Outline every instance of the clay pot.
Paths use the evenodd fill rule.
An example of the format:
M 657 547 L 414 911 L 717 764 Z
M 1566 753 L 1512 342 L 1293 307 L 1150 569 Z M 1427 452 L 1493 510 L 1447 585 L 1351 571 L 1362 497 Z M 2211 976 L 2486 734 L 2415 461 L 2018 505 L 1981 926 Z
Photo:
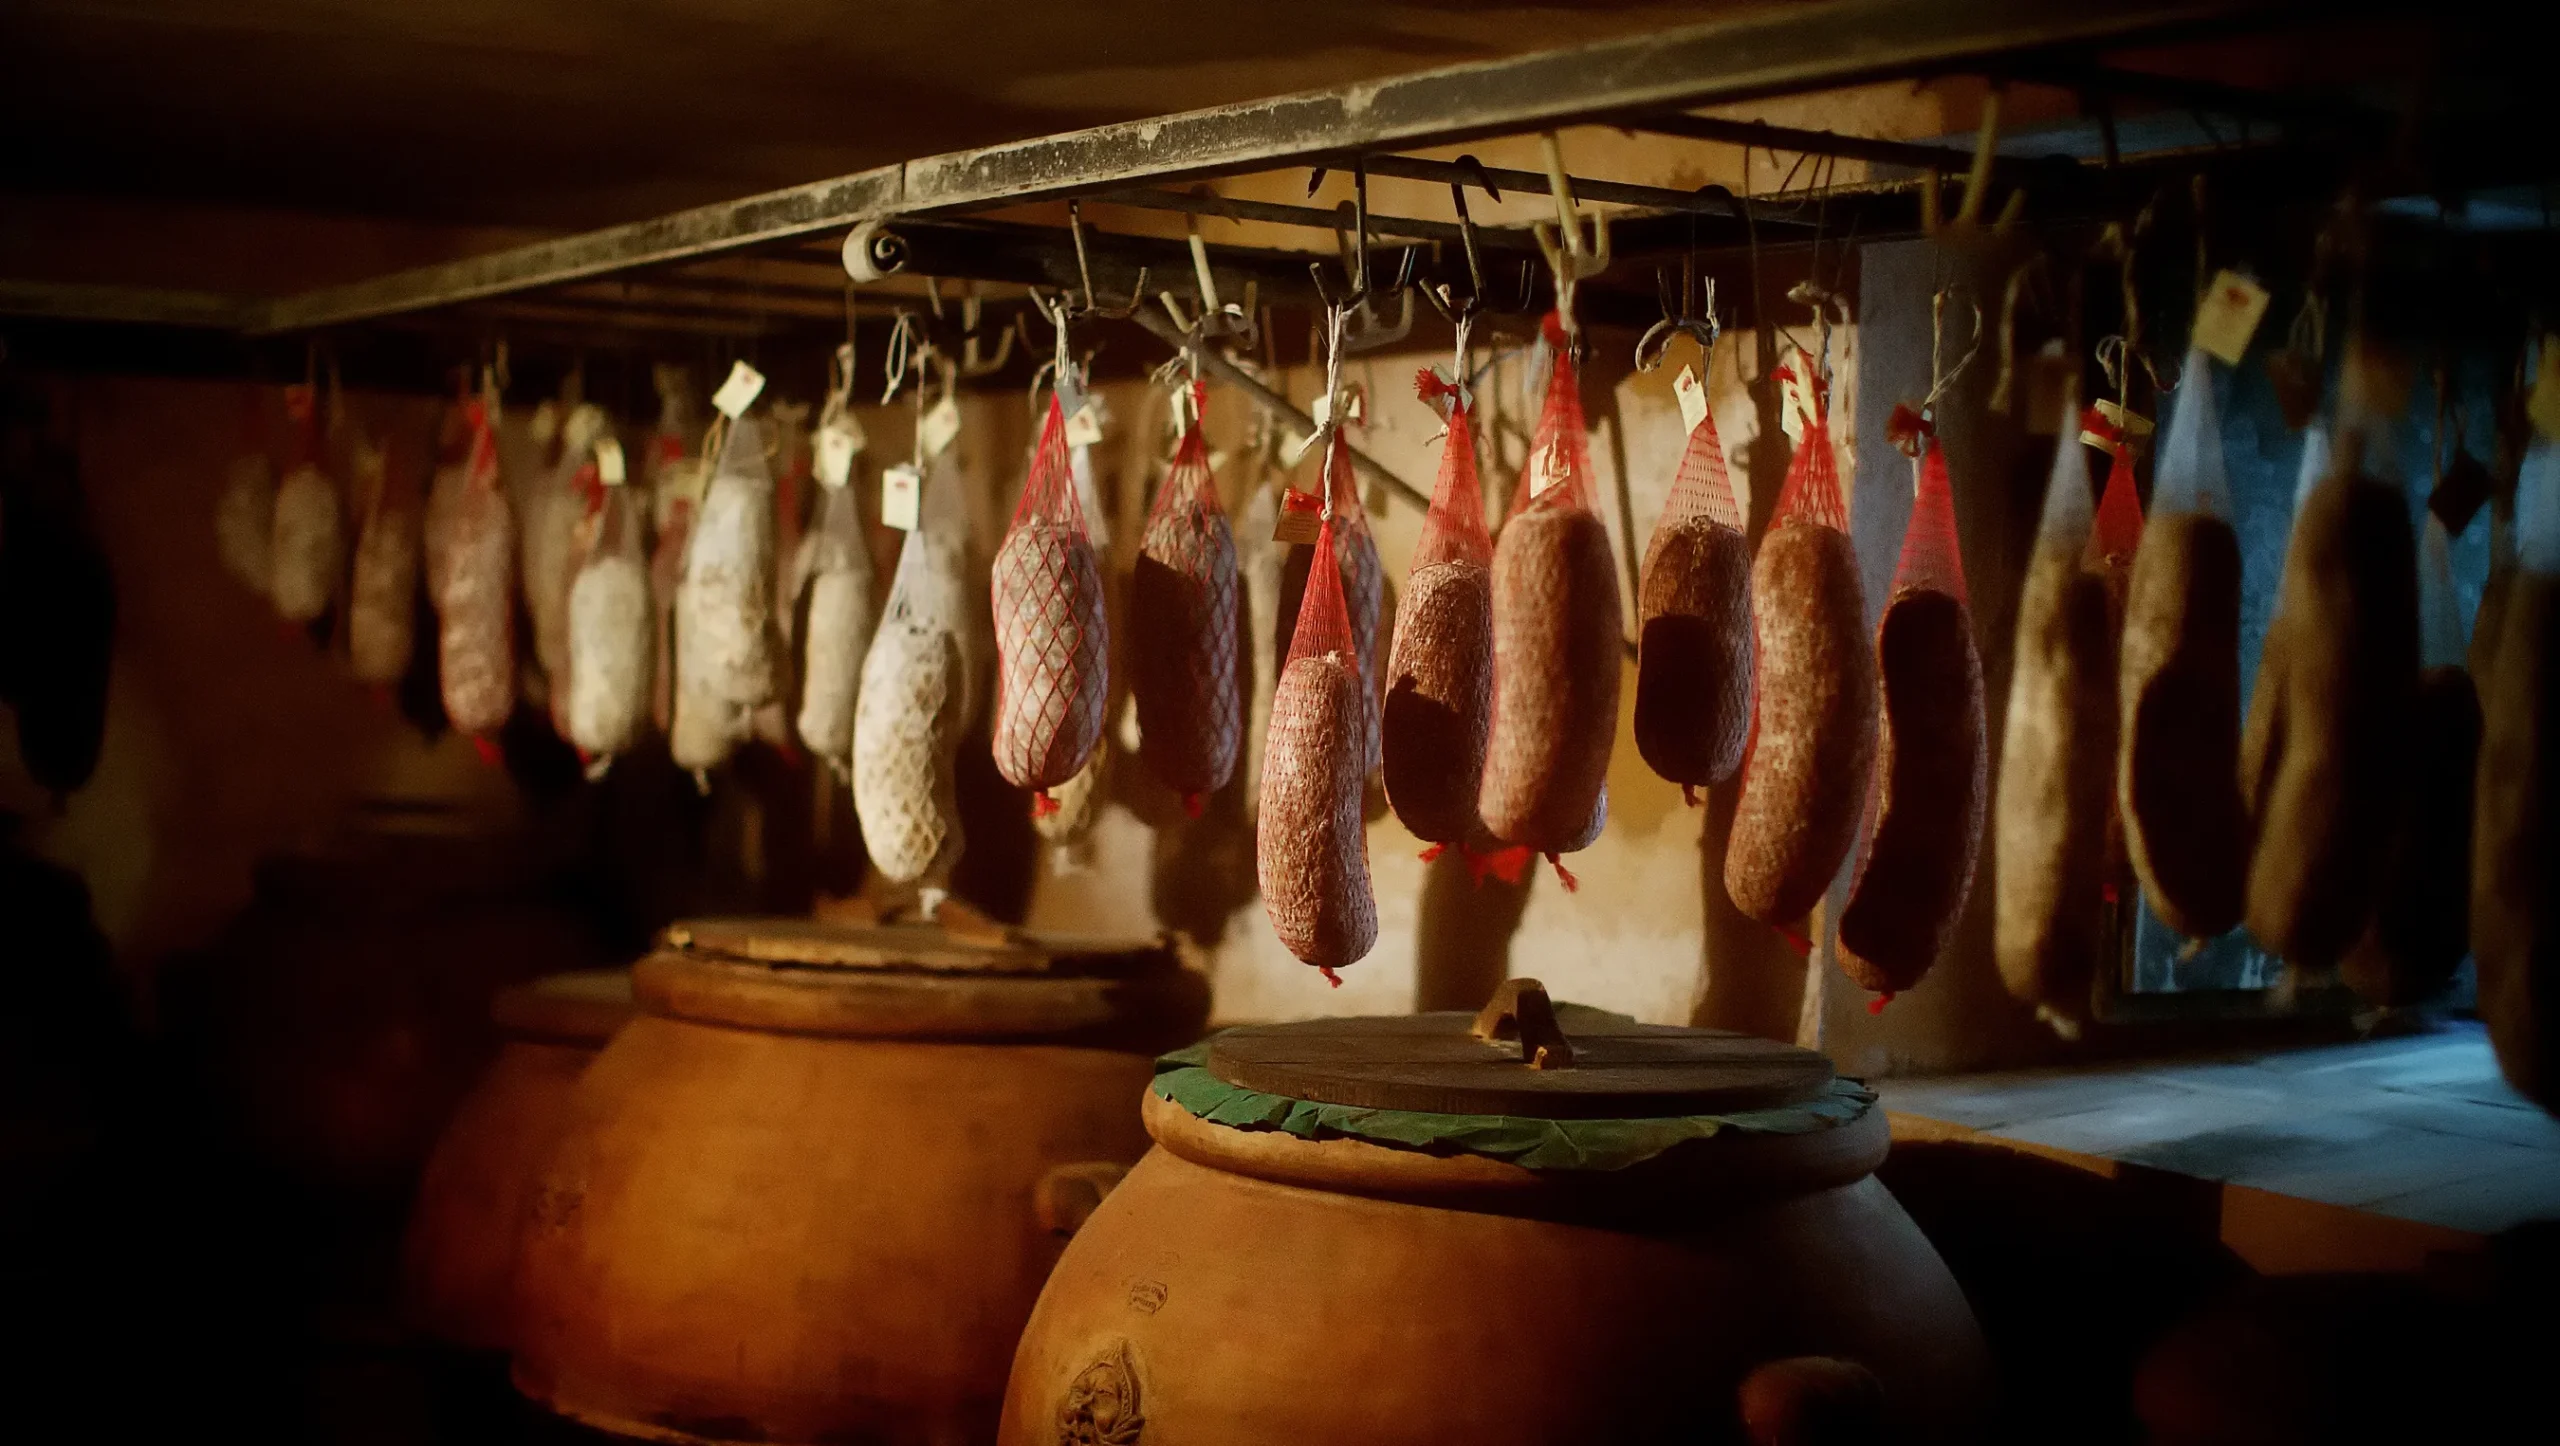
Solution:
M 492 1000 L 489 1012 L 503 1039 L 499 1053 L 461 1104 L 426 1164 L 403 1245 L 403 1314 L 418 1330 L 449 1344 L 482 1350 L 509 1350 L 516 1338 L 518 1244 L 534 1190 L 568 1114 L 570 1094 L 581 1072 L 633 1013 L 628 970 L 566 972 L 502 990 Z
M 1195 1036 L 1206 1015 L 1207 986 L 1161 946 L 959 937 L 929 926 L 859 927 L 771 921 L 678 926 L 633 972 L 640 1012 L 581 1077 L 524 1246 L 525 1331 L 514 1370 L 519 1389 L 558 1413 L 612 1432 L 681 1441 L 944 1443 L 991 1437 L 1014 1343 L 1063 1240 L 1146 1145 L 1135 1107 L 1157 1052 Z
M 172 1031 L 196 1053 L 218 1121 L 256 1156 L 303 1184 L 400 1208 L 451 1115 L 498 1047 L 487 1004 L 496 989 L 545 974 L 608 963 L 590 924 L 554 887 L 555 874 L 530 838 L 474 831 L 466 818 L 365 816 L 313 853 L 270 858 L 259 865 L 255 899 L 208 949 L 172 969 L 166 996 Z
M 1871 1171 L 1887 1150 L 1886 1120 L 1870 1094 L 1849 1119 L 1796 1135 L 1728 1130 L 1621 1168 L 1531 1169 L 1446 1141 L 1425 1147 L 1216 1124 L 1151 1091 L 1144 1119 L 1157 1144 L 1084 1225 L 1054 1271 L 1017 1351 L 999 1441 L 1011 1446 L 1069 1442 L 1483 1446 L 1742 1441 L 1774 1420 L 1822 1418 L 1767 1367 L 1808 1355 L 1835 1359 L 1834 1375 L 1878 1384 L 1881 1409 L 1831 1411 L 1847 1423 L 1881 1416 L 1881 1435 L 1827 1434 L 1823 1439 L 1968 1440 L 1981 1419 L 1987 1370 L 1982 1342 L 1957 1283 Z M 1355 1026 L 1466 1025 L 1466 1015 L 1417 1015 L 1409 1021 L 1330 1020 L 1292 1026 L 1304 1060 L 1336 1060 Z M 1505 1115 L 1535 1108 L 1543 1076 L 1577 1069 L 1531 1070 L 1514 1046 Z M 1638 1047 L 1740 1037 L 1617 1022 Z M 1372 1108 L 1393 1093 L 1363 1087 L 1325 1101 Z M 1831 1091 L 1828 1068 L 1775 1061 Z M 1752 1040 L 1744 1053 L 1820 1057 Z M 1588 1101 L 1560 1101 L 1566 1114 L 1590 1114 Z M 1564 1010 L 1568 1029 L 1598 1012 Z

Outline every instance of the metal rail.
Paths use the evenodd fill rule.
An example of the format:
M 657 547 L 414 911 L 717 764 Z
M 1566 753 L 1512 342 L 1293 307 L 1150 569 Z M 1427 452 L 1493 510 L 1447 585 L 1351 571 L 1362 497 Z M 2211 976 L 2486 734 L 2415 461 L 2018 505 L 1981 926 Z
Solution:
M 1444 143 L 1964 67 L 2000 59 L 2196 33 L 2304 8 L 2305 0 L 2116 0 L 2108 5 L 2056 5 L 2050 0 L 1834 0 L 1727 17 L 1662 32 L 936 156 L 646 221 L 282 298 L 260 309 L 251 331 L 282 332 L 357 321 L 546 287 L 654 264 L 713 256 L 889 217 L 968 209 L 1307 164 L 1336 164 L 1344 155 Z M 1577 183 L 1590 200 L 1611 200 L 1598 183 Z

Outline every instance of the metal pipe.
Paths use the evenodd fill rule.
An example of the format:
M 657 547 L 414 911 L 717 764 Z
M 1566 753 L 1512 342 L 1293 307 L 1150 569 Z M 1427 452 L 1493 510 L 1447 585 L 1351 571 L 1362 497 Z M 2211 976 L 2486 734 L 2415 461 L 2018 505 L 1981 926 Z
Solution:
M 1139 209 L 1165 211 L 1239 221 L 1253 221 L 1337 232 L 1342 224 L 1337 210 L 1154 189 L 1129 189 L 1094 194 L 1092 201 Z M 1456 223 L 1372 213 L 1368 217 L 1370 230 L 1376 235 L 1418 240 L 1462 241 L 1462 228 Z M 1529 249 L 1530 241 L 1525 228 L 1478 228 L 1479 240 L 1489 237 L 1519 249 Z
M 1899 166 L 1917 170 L 1953 171 L 1970 164 L 1970 154 L 1957 148 L 1770 125 L 1764 122 L 1679 114 L 1652 116 L 1626 123 L 1629 129 L 1640 132 Z M 2047 163 L 2003 158 L 1994 161 L 1995 169 L 2008 174 Z
M 1311 436 L 1319 429 L 1311 417 L 1269 386 L 1234 364 L 1213 347 L 1200 347 L 1196 353 L 1202 370 L 1239 390 L 1275 417 Z M 1356 472 L 1376 482 L 1417 509 L 1429 510 L 1430 494 L 1414 486 L 1352 444 L 1344 448 Z M 1171 320 L 1155 310 L 1141 309 L 1134 319 L 1160 339 L 1179 350 L 1187 340 Z
M 1572 194 L 1580 199 L 1669 211 L 1742 219 L 1745 205 L 1760 224 L 1812 228 L 1811 220 L 1794 214 L 1794 206 L 1776 207 L 1757 202 L 1746 203 L 1725 193 L 1688 191 L 1567 176 Z M 1373 174 L 1449 184 L 1469 183 L 1483 176 L 1502 188 L 1543 195 L 1550 191 L 1550 177 L 1542 172 L 1467 165 L 1398 155 L 1366 156 L 1366 168 Z

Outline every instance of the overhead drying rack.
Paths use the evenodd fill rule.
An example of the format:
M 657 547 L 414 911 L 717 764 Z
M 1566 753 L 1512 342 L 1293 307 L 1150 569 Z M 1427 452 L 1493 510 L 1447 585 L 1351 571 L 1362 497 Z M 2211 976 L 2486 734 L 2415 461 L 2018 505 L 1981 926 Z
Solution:
M 1178 336 L 1160 293 L 1196 310 L 1206 295 L 1287 309 L 1347 297 L 1365 301 L 1372 344 L 1404 336 L 1415 293 L 1472 294 L 1489 311 L 1528 315 L 1552 303 L 1533 228 L 1469 221 L 1468 196 L 1554 192 L 1565 215 L 1585 204 L 1609 218 L 1600 240 L 1619 265 L 1579 293 L 1592 323 L 1642 328 L 1667 314 L 1656 288 L 1661 257 L 1685 255 L 1711 266 L 1834 242 L 1922 234 L 1946 204 L 1996 185 L 2043 226 L 2125 213 L 2163 178 L 2206 173 L 2221 194 L 2260 200 L 2325 197 L 2389 131 L 2388 115 L 2108 66 L 2127 47 L 2339 25 L 2357 7 L 2278 0 L 2137 0 L 2067 6 L 2047 0 L 1840 0 L 1764 9 L 1648 34 L 945 154 L 486 255 L 285 296 L 255 299 L 0 280 L 0 314 L 221 330 L 250 339 L 419 326 L 581 344 L 601 338 L 838 338 L 853 313 L 943 306 L 933 279 L 1015 288 L 949 331 L 981 373 L 994 370 L 1022 286 L 1071 290 L 1087 308 Z M 1890 80 L 1954 75 L 2074 90 L 2103 140 L 2091 153 L 2026 158 L 1971 146 L 1870 138 L 1695 114 L 1696 109 Z M 1690 191 L 1410 154 L 1591 124 L 1662 138 L 1868 163 L 1869 179 L 1747 195 L 1719 186 Z M 1214 194 L 1201 184 L 1281 171 L 1352 177 L 1353 198 L 1331 207 Z M 1392 214 L 1366 205 L 1371 178 L 1447 185 L 1449 215 Z M 1307 233 L 1310 247 L 1201 245 L 1198 218 L 1224 218 Z M 2179 145 L 2119 145 L 2119 110 L 2192 118 Z M 1184 214 L 1193 236 L 1112 231 L 1096 212 Z M 2485 148 L 2465 153 L 2480 182 L 2517 179 Z

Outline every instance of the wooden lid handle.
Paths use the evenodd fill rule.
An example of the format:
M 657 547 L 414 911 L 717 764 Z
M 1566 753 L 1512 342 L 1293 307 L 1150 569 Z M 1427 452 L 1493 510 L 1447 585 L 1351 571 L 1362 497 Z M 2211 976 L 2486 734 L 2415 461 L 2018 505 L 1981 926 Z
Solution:
M 1521 1060 L 1533 1069 L 1572 1069 L 1575 1055 L 1557 1020 L 1551 1001 L 1540 980 L 1525 978 L 1505 980 L 1477 1016 L 1471 1030 L 1476 1039 L 1492 1042 L 1516 1039 L 1521 1043 Z

